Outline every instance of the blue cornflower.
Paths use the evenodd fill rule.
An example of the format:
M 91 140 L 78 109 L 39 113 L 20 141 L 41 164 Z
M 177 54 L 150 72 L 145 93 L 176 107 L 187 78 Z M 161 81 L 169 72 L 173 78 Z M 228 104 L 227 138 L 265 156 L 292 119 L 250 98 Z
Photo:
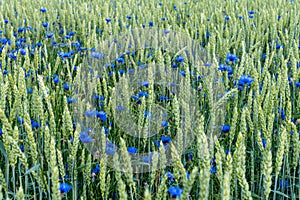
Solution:
M 100 100 L 101 97 L 97 94 L 95 94 L 94 97 L 95 100 Z
M 110 130 L 109 128 L 104 127 L 105 134 L 109 134 Z
M 195 153 L 191 152 L 187 152 L 183 154 L 185 155 L 185 157 L 187 160 L 192 161 L 193 159 L 193 154 Z
M 95 96 L 94 94 L 94 99 L 96 100 L 100 100 L 101 101 L 105 100 L 105 97 L 104 96 L 100 96 L 96 94 Z
M 68 39 L 72 38 L 68 35 L 64 36 L 64 38 Z
M 106 23 L 110 23 L 111 21 L 111 19 L 109 18 L 104 19 L 106 20 Z
M 230 18 L 229 16 L 225 16 L 225 20 L 227 21 L 231 19 Z
M 153 142 L 155 146 L 157 146 L 159 149 L 160 145 L 160 141 L 158 140 L 154 140 Z
M 162 136 L 161 139 L 164 145 L 165 144 L 166 144 L 172 141 L 172 139 L 171 138 L 166 136 Z
M 152 162 L 153 153 L 152 151 L 149 155 L 142 158 L 143 162 L 149 163 Z
M 287 180 L 283 180 L 285 181 L 280 181 L 279 185 L 280 183 L 280 189 L 287 189 L 285 188 L 289 187 L 289 181 Z
M 116 151 L 115 148 L 117 146 L 110 141 L 107 141 L 106 144 L 106 154 L 111 155 L 115 154 Z
M 233 73 L 232 67 L 222 64 L 221 64 L 218 69 L 221 71 L 227 71 L 228 73 L 228 75 L 232 75 Z
M 16 58 L 16 54 L 15 56 L 13 52 L 11 53 L 10 54 L 9 52 L 8 57 L 14 59 L 12 60 L 16 60 L 17 56 Z
M 75 103 L 77 100 L 75 98 L 69 97 L 67 99 L 67 103 L 70 104 L 71 103 Z
M 281 109 L 280 112 L 281 116 L 281 120 L 285 120 L 285 113 L 284 109 Z
M 62 55 L 63 58 L 71 58 L 72 56 L 73 54 L 74 56 L 74 52 L 72 49 L 72 51 L 64 53 Z
M 17 120 L 20 124 L 24 124 L 24 119 L 19 116 L 18 115 Z
M 190 175 L 187 171 L 186 174 L 187 179 L 190 179 Z
M 247 13 L 249 13 L 249 15 L 251 15 L 255 14 L 255 12 L 251 10 Z
M 234 62 L 238 60 L 238 57 L 236 55 L 232 54 L 231 55 L 230 53 L 226 55 L 226 59 L 232 62 Z
M 27 88 L 27 93 L 32 94 L 33 90 L 32 88 Z
M 172 68 L 178 68 L 178 66 L 175 62 L 173 65 L 172 63 Z
M 277 18 L 279 22 L 279 20 L 280 20 L 282 16 L 280 15 L 279 14 Z
M 82 143 L 91 143 L 93 140 L 94 139 L 90 136 L 89 136 L 87 132 L 81 132 L 80 135 L 80 139 Z
M 183 62 L 184 61 L 184 57 L 180 56 L 178 56 L 177 58 L 176 56 L 176 61 L 179 62 Z
M 147 87 L 149 87 L 149 82 L 148 81 L 144 81 L 142 84 L 142 86 Z
M 139 101 L 140 99 L 138 96 L 132 95 L 131 98 L 136 101 Z
M 99 164 L 96 164 L 95 168 L 91 171 L 94 173 L 99 173 L 100 172 L 100 168 Z
M 250 86 L 253 81 L 253 79 L 248 75 L 245 75 L 241 76 L 238 82 L 238 88 L 239 90 L 243 90 L 245 85 L 246 85 Z
M 118 58 L 115 60 L 119 63 L 124 63 L 124 59 L 122 58 Z
M 47 26 L 48 28 L 48 23 L 46 22 L 44 22 L 43 21 L 42 26 L 46 28 Z
M 300 88 L 300 82 L 294 82 L 294 85 L 297 87 L 295 88 Z
M 55 35 L 52 33 L 46 33 L 46 37 L 49 38 L 51 38 Z
M 249 15 L 249 18 L 252 19 L 255 17 L 253 15 Z
M 40 127 L 40 124 L 36 121 L 32 119 L 31 122 L 32 127 L 33 129 L 36 128 L 36 129 Z
M 127 149 L 129 154 L 131 154 L 132 155 L 137 153 L 137 148 L 133 147 L 128 147 Z
M 72 188 L 71 185 L 70 185 L 66 183 L 60 183 L 60 191 L 61 193 L 65 193 L 69 192 Z
M 266 139 L 262 139 L 262 144 L 265 149 L 266 147 Z
M 222 127 L 222 132 L 227 133 L 230 131 L 230 126 L 229 125 L 225 125 L 223 126 Z
M 37 47 L 41 47 L 43 44 L 40 42 L 39 41 L 36 45 Z
M 65 88 L 63 89 L 68 91 L 69 89 L 69 86 L 66 82 L 63 87 Z
M 23 27 L 19 27 L 18 29 L 18 33 L 21 33 L 25 31 L 25 28 Z
M 284 48 L 284 46 L 278 43 L 276 45 L 276 49 Z
M 148 111 L 145 111 L 144 114 L 145 119 L 146 117 L 150 117 L 149 118 L 153 115 Z
M 120 75 L 122 75 L 126 72 L 125 71 L 124 69 L 120 69 L 119 71 Z
M 4 22 L 6 24 L 10 21 L 7 19 L 5 19 Z
M 148 98 L 148 96 L 149 96 L 147 92 L 141 91 L 139 91 L 138 94 L 139 97 L 143 97 Z
M 76 42 L 72 42 L 71 45 L 73 47 L 77 47 L 78 49 L 80 46 L 80 44 L 77 40 Z M 81 49 L 79 49 L 79 50 L 80 50 Z
M 288 82 L 291 86 L 292 85 L 292 81 L 291 77 L 288 77 Z
M 99 59 L 103 58 L 104 55 L 102 54 L 104 53 L 96 52 L 95 51 L 91 53 L 91 57 L 94 58 Z
M 56 85 L 60 80 L 57 76 L 53 79 L 53 80 Z
M 20 146 L 19 145 L 21 152 L 25 153 L 24 152 L 24 147 L 21 143 Z
M 159 100 L 162 101 L 167 101 L 168 100 L 168 96 L 159 96 Z
M 24 56 L 25 54 L 26 56 L 26 51 L 27 50 L 23 49 L 18 50 L 20 51 L 20 54 Z
M 118 105 L 117 108 L 118 111 L 123 111 L 124 110 L 124 106 Z
M 212 174 L 215 174 L 217 171 L 215 166 L 211 166 L 210 171 Z
M 162 121 L 161 126 L 163 127 L 167 127 L 168 126 L 168 122 L 166 121 Z
M 97 115 L 97 111 L 95 110 L 88 110 L 90 111 L 85 111 L 84 115 L 85 113 L 85 116 L 89 117 L 93 117 Z
M 106 154 L 111 155 L 115 154 L 115 149 L 111 147 L 108 147 L 107 145 L 106 150 Z
M 41 7 L 40 12 L 45 13 L 47 11 L 46 8 L 42 8 Z
M 212 158 L 211 161 L 211 165 L 210 172 L 214 174 L 217 172 L 216 165 L 216 163 L 215 158 Z
M 185 71 L 180 71 L 180 74 L 185 77 L 186 75 Z
M 151 20 L 148 24 L 151 28 L 154 24 Z
M 170 172 L 166 172 L 167 178 L 168 176 L 169 184 L 171 184 L 175 181 L 175 177 L 174 174 L 173 174 Z
M 179 187 L 171 186 L 170 186 L 168 190 L 168 191 L 172 197 L 173 198 L 180 198 L 181 194 L 182 196 L 183 191 L 184 190 Z
M 100 118 L 101 121 L 105 121 L 107 118 L 106 113 L 103 111 L 99 111 L 101 112 L 97 112 L 96 116 L 99 118 Z

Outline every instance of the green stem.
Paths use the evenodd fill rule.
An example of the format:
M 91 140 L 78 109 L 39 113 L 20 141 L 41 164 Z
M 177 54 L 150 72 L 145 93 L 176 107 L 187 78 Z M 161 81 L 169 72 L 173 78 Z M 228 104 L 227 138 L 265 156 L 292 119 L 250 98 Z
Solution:
M 274 190 L 273 199 L 276 199 L 276 186 L 277 188 L 278 175 L 276 175 L 275 180 Z
M 8 199 L 9 184 L 9 161 L 7 157 L 6 162 L 6 178 L 5 176 L 6 182 L 6 192 L 7 190 L 6 198 Z
M 13 166 L 12 169 L 12 178 L 13 186 L 14 196 L 14 200 L 16 197 L 16 186 L 15 173 L 15 166 Z

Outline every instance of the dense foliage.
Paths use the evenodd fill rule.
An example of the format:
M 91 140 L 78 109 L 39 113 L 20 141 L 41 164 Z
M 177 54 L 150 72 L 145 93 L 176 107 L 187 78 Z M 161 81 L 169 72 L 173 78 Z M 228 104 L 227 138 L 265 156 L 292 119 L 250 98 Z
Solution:
M 0 199 L 226 199 L 300 199 L 300 63 L 299 2 L 291 0 L 246 1 L 238 0 L 191 1 L 167 0 L 158 1 L 126 0 L 111 1 L 95 0 L 62 1 L 4 0 L 0 2 L 0 193 Z M 194 71 L 186 54 L 159 49 L 129 50 L 113 58 L 98 76 L 93 76 L 93 65 L 105 56 L 102 44 L 114 37 L 121 36 L 130 30 L 141 29 L 151 30 L 156 28 L 180 33 L 192 39 L 204 49 L 207 59 L 201 64 L 220 76 L 218 87 L 224 105 L 222 116 L 212 116 L 212 89 L 200 71 Z M 117 111 L 123 111 L 123 107 L 114 103 L 119 81 L 135 70 L 153 62 L 165 64 L 167 68 L 177 70 L 181 80 L 185 80 L 184 95 L 175 95 L 171 90 L 149 80 L 144 80 L 133 91 L 125 90 L 123 95 L 129 97 L 130 113 L 136 124 L 128 124 L 140 132 L 150 126 L 145 119 L 157 116 L 147 110 L 154 102 L 167 110 L 163 118 L 156 118 L 159 129 L 153 137 L 145 138 L 129 135 L 117 122 L 121 120 L 113 114 Z M 193 96 L 189 96 L 189 87 L 194 88 L 197 108 L 191 116 L 185 115 L 185 129 L 179 125 L 181 112 L 194 102 Z M 179 138 L 190 128 L 195 136 L 187 149 L 177 148 L 183 141 Z M 140 153 L 144 153 L 138 164 L 152 169 L 133 168 L 131 159 Z M 79 96 L 87 88 L 94 88 L 90 94 L 91 106 Z M 223 117 L 222 125 L 217 122 L 213 128 L 217 133 L 212 134 L 209 125 L 214 117 Z M 95 135 L 99 136 L 98 146 L 106 152 L 97 156 L 94 147 Z M 176 145 L 171 143 L 179 135 Z M 116 153 L 117 148 L 122 151 Z

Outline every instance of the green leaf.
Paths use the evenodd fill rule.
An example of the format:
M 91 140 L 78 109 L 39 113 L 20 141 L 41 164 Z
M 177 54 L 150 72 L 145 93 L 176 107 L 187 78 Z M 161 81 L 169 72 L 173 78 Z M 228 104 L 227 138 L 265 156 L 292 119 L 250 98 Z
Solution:
M 39 168 L 40 164 L 38 164 L 34 166 L 28 170 L 27 170 L 25 174 L 26 174 L 26 175 L 31 173 L 31 172 L 35 171 Z
M 7 158 L 7 154 L 5 149 L 3 145 L 3 142 L 0 141 L 0 149 L 5 158 L 6 160 Z
M 270 190 L 273 192 L 283 196 L 289 199 L 290 197 L 283 193 L 278 191 Z

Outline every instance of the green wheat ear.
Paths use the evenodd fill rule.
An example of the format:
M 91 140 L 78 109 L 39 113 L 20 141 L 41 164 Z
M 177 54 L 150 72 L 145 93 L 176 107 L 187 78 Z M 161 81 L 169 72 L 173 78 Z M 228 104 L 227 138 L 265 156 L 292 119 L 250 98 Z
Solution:
M 235 168 L 236 175 L 242 190 L 242 198 L 248 199 L 252 199 L 251 193 L 249 189 L 249 185 L 246 178 L 246 171 L 245 158 L 246 150 L 244 138 L 244 134 L 240 132 L 238 136 L 238 137 L 236 145 L 236 150 L 234 154 Z
M 148 188 L 145 189 L 144 198 L 146 200 L 151 200 L 151 195 Z
M 59 170 L 57 164 L 56 157 L 57 159 L 55 146 L 55 141 L 53 137 L 51 137 L 50 146 L 50 167 L 51 175 L 52 195 L 52 199 L 59 200 L 62 198 L 60 196 L 59 183 L 58 179 L 59 175 Z
M 232 197 L 230 195 L 231 193 L 231 188 L 232 170 L 232 157 L 230 152 L 229 152 L 226 157 L 226 168 L 225 173 L 223 177 L 223 183 L 222 190 L 223 200 L 228 200 Z
M 25 199 L 24 196 L 24 192 L 22 187 L 20 186 L 17 193 L 17 199 L 20 200 L 24 200 Z M 0 198 L 1 200 L 1 195 Z
M 2 185 L 0 185 L 0 200 L 3 200 L 3 194 L 2 189 Z

